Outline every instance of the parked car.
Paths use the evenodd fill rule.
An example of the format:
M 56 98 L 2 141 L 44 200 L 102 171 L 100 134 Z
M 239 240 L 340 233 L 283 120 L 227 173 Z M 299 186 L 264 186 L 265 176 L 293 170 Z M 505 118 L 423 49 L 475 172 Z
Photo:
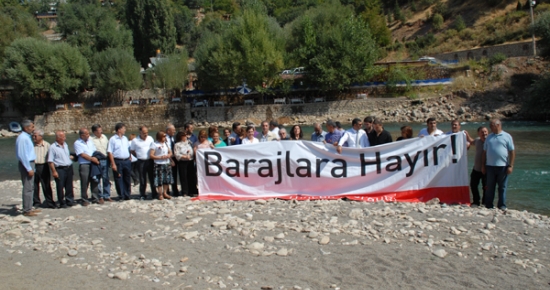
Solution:
M 305 73 L 304 68 L 305 67 L 296 67 L 298 68 L 294 68 L 292 71 L 292 74 L 301 74 Z
M 431 64 L 436 64 L 437 62 L 437 61 L 434 57 L 424 56 L 422 57 L 417 60 L 422 61 L 427 61 Z

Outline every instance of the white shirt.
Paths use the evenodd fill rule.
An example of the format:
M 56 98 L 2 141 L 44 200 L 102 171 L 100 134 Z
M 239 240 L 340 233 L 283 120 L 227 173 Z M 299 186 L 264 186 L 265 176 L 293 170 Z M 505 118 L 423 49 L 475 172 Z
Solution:
M 338 144 L 340 146 L 347 142 L 347 147 L 354 148 L 365 148 L 370 146 L 370 144 L 367 136 L 364 130 L 359 129 L 358 131 L 352 128 L 351 128 L 344 133 Z
M 108 152 L 112 154 L 114 158 L 119 159 L 126 159 L 130 157 L 129 146 L 129 142 L 126 136 L 119 137 L 119 136 L 115 134 L 109 140 L 107 151 Z
M 242 143 L 243 145 L 248 144 L 254 144 L 259 143 L 259 140 L 257 138 L 253 138 L 253 140 L 251 140 L 248 138 L 243 138 Z
M 277 137 L 278 139 L 279 137 L 279 127 L 276 127 L 272 130 L 270 131 L 275 134 Z
M 91 164 L 91 161 L 84 159 L 81 155 L 81 154 L 85 154 L 91 157 L 96 150 L 96 148 L 94 142 L 89 138 L 87 139 L 89 140 L 85 141 L 83 139 L 79 139 L 74 142 L 74 146 L 75 154 L 78 155 L 78 160 L 79 164 Z
M 418 137 L 427 136 L 429 136 L 430 134 L 428 132 L 427 128 L 424 128 L 419 132 Z M 431 135 L 434 136 L 444 135 L 444 132 L 438 129 L 436 129 Z
M 160 156 L 167 155 L 170 151 L 168 145 L 165 143 L 159 143 L 158 141 L 150 144 L 150 149 L 154 150 L 154 155 L 156 156 Z M 155 159 L 154 162 L 156 164 L 167 164 L 171 163 L 169 158 L 165 159 Z
M 142 160 L 146 160 L 150 159 L 149 156 L 150 149 L 151 145 L 154 141 L 152 137 L 151 136 L 147 136 L 145 140 L 142 140 L 140 136 L 137 136 L 137 137 L 133 139 L 130 146 L 130 150 L 135 152 L 137 159 Z

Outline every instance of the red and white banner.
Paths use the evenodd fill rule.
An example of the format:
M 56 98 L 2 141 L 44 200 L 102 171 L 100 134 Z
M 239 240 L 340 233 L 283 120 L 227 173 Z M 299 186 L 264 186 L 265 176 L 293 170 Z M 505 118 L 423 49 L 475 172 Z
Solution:
M 334 146 L 316 142 L 304 141 L 277 141 L 212 149 L 200 149 L 196 157 L 199 191 L 199 199 L 229 199 L 238 200 L 271 198 L 292 199 L 327 199 L 348 198 L 353 200 L 378 201 L 424 202 L 436 197 L 446 203 L 469 203 L 468 171 L 467 167 L 466 140 L 463 132 L 446 136 L 415 138 L 367 148 L 344 148 L 341 155 L 337 153 Z

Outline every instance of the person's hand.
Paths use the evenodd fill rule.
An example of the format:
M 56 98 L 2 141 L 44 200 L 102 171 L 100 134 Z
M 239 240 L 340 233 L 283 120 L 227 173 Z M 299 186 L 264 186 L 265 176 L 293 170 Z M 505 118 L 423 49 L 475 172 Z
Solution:
M 29 177 L 33 177 L 34 175 L 34 170 L 30 170 L 29 172 L 28 170 L 28 175 Z
M 117 167 L 114 163 L 112 166 L 112 169 L 113 171 L 117 171 Z
M 486 172 L 486 167 L 484 166 L 482 166 L 482 174 L 484 174 L 485 176 Z
M 59 178 L 58 172 L 57 171 L 53 171 L 55 172 L 52 172 L 52 176 L 56 179 Z
M 507 173 L 508 175 L 512 173 L 513 171 L 513 166 L 509 166 L 508 168 L 507 166 Z
M 99 160 L 97 158 L 93 157 L 92 156 L 91 162 L 95 164 L 99 165 Z
M 210 148 L 213 149 L 216 147 L 211 143 L 210 144 Z
M 336 151 L 337 149 L 338 154 L 341 154 L 342 152 L 342 146 L 338 145 Z
M 175 166 L 175 162 L 172 160 L 170 160 L 170 163 L 173 168 Z

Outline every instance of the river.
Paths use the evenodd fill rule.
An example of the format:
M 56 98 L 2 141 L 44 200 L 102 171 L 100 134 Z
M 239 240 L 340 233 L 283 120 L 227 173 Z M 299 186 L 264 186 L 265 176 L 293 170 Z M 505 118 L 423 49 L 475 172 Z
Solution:
M 511 209 L 525 210 L 550 215 L 550 163 L 548 159 L 550 152 L 550 123 L 526 122 L 510 122 L 503 122 L 503 129 L 513 136 L 516 149 L 516 160 L 513 174 L 509 177 L 507 197 L 507 206 Z M 0 180 L 19 180 L 19 176 L 15 154 L 15 138 L 1 138 L 0 143 Z M 488 122 L 462 123 L 462 129 L 468 131 L 472 137 L 477 136 L 476 130 L 480 126 L 488 126 Z M 394 140 L 400 133 L 399 129 L 403 124 L 390 123 L 385 125 L 386 130 L 392 133 Z M 75 134 L 67 134 L 67 141 L 71 149 L 74 141 L 79 137 Z M 468 151 L 468 165 L 471 172 L 475 150 Z M 438 128 L 445 132 L 450 131 L 450 123 L 438 123 Z M 311 126 L 303 126 L 304 135 L 308 140 L 313 130 Z M 416 135 L 422 127 L 426 127 L 421 124 L 405 124 L 412 127 Z M 45 136 L 45 140 L 51 143 L 55 141 L 53 136 Z M 152 137 L 156 131 L 150 130 Z M 195 130 L 196 135 L 199 130 Z M 75 173 L 77 168 L 75 165 Z

